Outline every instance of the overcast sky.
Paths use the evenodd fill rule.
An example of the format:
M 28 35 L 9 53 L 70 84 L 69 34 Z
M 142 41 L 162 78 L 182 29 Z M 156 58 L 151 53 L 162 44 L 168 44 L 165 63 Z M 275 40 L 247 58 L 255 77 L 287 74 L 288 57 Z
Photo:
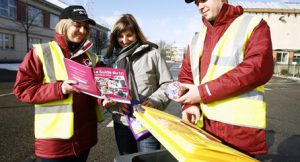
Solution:
M 194 33 L 199 30 L 202 24 L 201 21 L 201 17 L 197 10 L 196 6 L 192 3 L 187 5 L 183 0 L 117 0 L 64 0 L 68 5 L 74 4 L 78 4 L 83 5 L 86 9 L 90 17 L 91 17 L 99 23 L 111 29 L 112 26 L 115 22 L 119 15 L 125 13 L 129 13 L 135 16 L 144 34 L 145 34 L 149 41 L 156 42 L 159 40 L 163 40 L 169 43 L 174 42 L 183 46 L 187 46 Z M 273 2 L 285 2 L 287 1 L 300 2 L 300 0 L 251 0 L 252 1 Z M 242 0 L 245 1 L 250 1 L 250 0 Z M 228 1 L 232 2 L 233 0 Z

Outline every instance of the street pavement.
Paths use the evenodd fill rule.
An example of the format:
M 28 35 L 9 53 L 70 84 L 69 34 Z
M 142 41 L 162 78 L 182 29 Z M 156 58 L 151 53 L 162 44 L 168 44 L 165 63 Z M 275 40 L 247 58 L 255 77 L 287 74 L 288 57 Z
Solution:
M 19 101 L 16 99 L 12 92 L 13 86 L 15 79 L 16 75 L 16 71 L 5 70 L 0 68 L 0 140 L 0 162 L 28 162 L 39 161 L 34 155 L 34 132 L 33 130 L 34 110 L 33 106 Z M 98 124 L 98 141 L 97 145 L 93 147 L 90 153 L 88 160 L 90 162 L 111 162 L 118 155 L 117 148 L 113 131 L 113 127 L 111 117 L 109 113 L 104 112 L 105 120 Z M 180 105 L 173 102 L 171 102 L 165 111 L 171 114 L 179 116 L 181 112 L 180 111 Z M 171 72 L 175 74 L 179 71 L 179 64 L 173 63 L 168 63 Z M 177 74 L 174 78 L 177 79 Z
M 260 161 L 289 162 L 295 162 L 300 161 L 300 128 L 299 130 L 300 120 L 299 116 L 300 112 L 300 82 L 282 78 L 274 77 L 266 85 L 266 101 L 268 105 L 267 108 L 267 140 L 269 148 L 269 154 L 257 157 Z M 13 84 L 15 79 L 16 72 L 0 69 L 0 148 L 0 162 L 27 162 L 40 161 L 35 159 L 34 152 L 34 141 L 33 126 L 34 110 L 32 105 L 26 104 L 18 101 L 12 93 Z M 98 143 L 91 151 L 88 161 L 91 162 L 112 162 L 114 158 L 118 155 L 112 125 L 111 118 L 109 113 L 105 113 L 105 120 L 98 125 Z M 180 116 L 180 106 L 172 101 L 167 108 L 166 111 L 177 116 Z M 168 63 L 171 72 L 176 80 L 179 69 L 179 63 Z

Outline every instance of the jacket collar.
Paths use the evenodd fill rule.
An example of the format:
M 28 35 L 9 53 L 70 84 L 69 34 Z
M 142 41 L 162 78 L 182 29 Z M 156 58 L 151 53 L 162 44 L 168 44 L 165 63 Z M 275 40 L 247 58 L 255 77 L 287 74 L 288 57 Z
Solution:
M 64 35 L 63 34 L 55 33 L 54 37 L 54 41 L 57 42 L 63 52 L 64 56 L 68 58 L 72 57 L 73 58 L 78 56 L 84 53 L 91 47 L 92 47 L 93 43 L 88 40 L 83 41 L 81 46 L 80 47 L 77 51 L 76 53 L 72 53 L 69 48 L 67 42 L 67 41 Z
M 155 44 L 151 42 L 147 41 L 144 43 L 138 43 L 138 47 L 133 50 L 131 55 L 133 55 L 131 56 L 138 54 L 138 55 L 142 54 L 139 52 L 144 51 L 142 52 L 144 55 L 145 51 L 152 49 L 150 48 L 154 48 L 158 49 L 158 46 Z M 118 55 L 125 49 L 119 49 L 121 48 L 117 49 L 116 50 L 114 54 Z
M 233 6 L 226 3 L 224 3 L 221 9 L 219 14 L 214 23 L 215 24 L 211 24 L 206 18 L 202 17 L 203 22 L 205 26 L 210 27 L 222 26 L 223 25 L 233 21 L 234 20 L 239 16 L 243 14 L 243 8 L 240 6 Z
M 140 53 L 140 52 L 146 50 L 144 51 L 151 50 L 151 48 L 155 48 L 158 49 L 158 46 L 155 44 L 151 42 L 148 41 L 142 44 L 137 48 L 133 54 Z

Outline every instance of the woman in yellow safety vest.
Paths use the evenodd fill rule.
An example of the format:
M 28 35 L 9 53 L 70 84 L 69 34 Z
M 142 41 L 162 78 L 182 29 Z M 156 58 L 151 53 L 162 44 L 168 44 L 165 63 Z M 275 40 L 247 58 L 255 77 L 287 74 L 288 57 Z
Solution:
M 91 147 L 95 145 L 97 141 L 97 99 L 82 93 L 77 93 L 79 90 L 71 85 L 78 83 L 72 80 L 68 80 L 68 78 L 63 59 L 68 58 L 85 65 L 90 66 L 96 66 L 98 61 L 98 57 L 86 51 L 93 45 L 88 39 L 89 33 L 89 24 L 95 25 L 95 21 L 88 18 L 85 9 L 81 6 L 69 6 L 62 11 L 59 22 L 56 26 L 56 32 L 53 41 L 46 43 L 33 45 L 33 47 L 26 55 L 19 68 L 14 87 L 14 92 L 17 98 L 24 102 L 35 104 L 35 155 L 40 158 L 42 162 L 67 161 L 86 161 Z

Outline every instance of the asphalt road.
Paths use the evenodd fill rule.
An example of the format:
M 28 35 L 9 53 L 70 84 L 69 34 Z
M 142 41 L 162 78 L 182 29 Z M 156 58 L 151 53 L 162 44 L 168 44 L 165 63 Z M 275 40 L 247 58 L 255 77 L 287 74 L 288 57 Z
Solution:
M 273 77 L 270 82 L 266 84 L 266 100 L 268 104 L 267 109 L 267 139 L 269 147 L 269 154 L 258 157 L 259 160 L 263 161 L 286 162 L 293 162 L 300 161 L 300 127 L 299 129 L 300 121 L 299 115 L 300 113 L 300 83 L 295 81 Z M 0 162 L 29 162 L 34 161 L 34 150 L 33 117 L 34 111 L 32 105 L 25 104 L 18 101 L 17 100 L 12 93 L 12 89 L 15 77 L 15 72 L 0 70 L 0 144 Z M 111 162 L 117 155 L 117 150 L 114 138 L 113 129 L 111 124 L 110 115 L 106 113 L 106 120 L 98 125 L 98 143 L 91 151 L 88 161 L 91 162 Z M 180 115 L 180 108 L 178 104 L 171 102 L 166 111 L 177 116 Z M 178 64 L 170 64 L 170 69 L 173 75 L 177 74 L 179 69 Z
M 267 155 L 261 156 L 262 161 L 285 162 L 300 162 L 300 120 L 299 116 L 300 112 L 300 84 L 299 80 L 297 81 L 273 77 L 270 82 L 266 86 L 266 90 L 267 114 L 267 140 L 269 148 L 269 152 Z

